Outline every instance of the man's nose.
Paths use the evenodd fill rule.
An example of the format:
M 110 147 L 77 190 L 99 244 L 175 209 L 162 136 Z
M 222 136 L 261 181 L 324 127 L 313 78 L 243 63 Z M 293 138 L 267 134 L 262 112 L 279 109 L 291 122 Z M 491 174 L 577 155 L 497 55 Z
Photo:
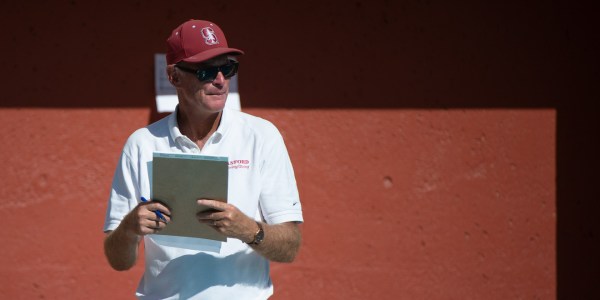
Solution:
M 221 71 L 219 71 L 216 76 L 212 83 L 215 85 L 220 86 L 222 86 L 223 85 L 225 81 L 225 77 Z

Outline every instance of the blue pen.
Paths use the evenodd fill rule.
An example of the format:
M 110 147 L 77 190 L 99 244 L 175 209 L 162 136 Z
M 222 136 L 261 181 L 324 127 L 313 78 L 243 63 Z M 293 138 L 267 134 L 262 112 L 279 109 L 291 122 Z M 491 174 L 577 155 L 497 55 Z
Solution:
M 162 219 L 163 221 L 167 222 L 166 218 L 165 218 L 159 210 L 156 210 L 154 211 L 158 218 Z M 141 200 L 143 202 L 148 202 L 148 200 L 144 197 L 142 195 Z

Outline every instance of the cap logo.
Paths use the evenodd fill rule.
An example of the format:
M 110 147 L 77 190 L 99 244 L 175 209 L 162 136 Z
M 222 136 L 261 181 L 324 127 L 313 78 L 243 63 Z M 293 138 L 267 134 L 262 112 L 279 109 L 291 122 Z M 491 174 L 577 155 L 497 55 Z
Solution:
M 201 34 L 204 39 L 205 43 L 208 45 L 214 45 L 219 43 L 219 42 L 216 35 L 215 34 L 213 29 L 209 27 L 205 27 L 201 29 Z

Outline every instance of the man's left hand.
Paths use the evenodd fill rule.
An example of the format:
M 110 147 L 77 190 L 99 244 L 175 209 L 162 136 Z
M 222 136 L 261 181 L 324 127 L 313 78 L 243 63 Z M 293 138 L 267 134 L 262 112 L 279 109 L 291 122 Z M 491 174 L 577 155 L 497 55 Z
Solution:
M 230 204 L 214 200 L 204 199 L 198 199 L 197 204 L 212 208 L 212 210 L 197 213 L 197 218 L 200 222 L 210 226 L 225 236 L 239 239 L 244 242 L 250 242 L 254 240 L 254 235 L 258 230 L 258 226 L 254 220 L 243 213 L 236 207 Z

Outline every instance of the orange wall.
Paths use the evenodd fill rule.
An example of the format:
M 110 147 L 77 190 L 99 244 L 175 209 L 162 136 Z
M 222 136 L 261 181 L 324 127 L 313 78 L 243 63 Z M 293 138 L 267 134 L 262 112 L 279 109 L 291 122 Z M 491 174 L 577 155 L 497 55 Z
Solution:
M 551 110 L 375 110 L 318 110 L 247 109 L 278 124 L 286 140 L 294 163 L 305 211 L 304 244 L 297 262 L 291 265 L 274 265 L 273 271 L 278 299 L 345 299 L 355 298 L 395 299 L 397 294 L 419 299 L 472 297 L 482 299 L 494 294 L 499 299 L 540 296 L 547 299 L 554 295 L 555 278 L 555 165 L 555 112 Z M 118 273 L 109 269 L 103 258 L 101 226 L 112 172 L 127 133 L 147 123 L 148 109 L 135 109 L 5 109 L 0 111 L 0 123 L 7 133 L 1 141 L 5 146 L 0 163 L 5 166 L 1 194 L 9 195 L 2 206 L 6 224 L 12 224 L 2 235 L 5 241 L 11 241 L 1 258 L 3 284 L 0 292 L 9 298 L 84 298 L 87 294 L 101 298 L 130 298 L 140 273 L 140 268 L 130 273 Z M 358 130 L 352 125 L 363 124 Z
M 597 39 L 590 38 L 591 12 L 558 2 L 540 5 L 481 4 L 458 5 L 439 1 L 351 1 L 272 2 L 262 7 L 233 2 L 221 3 L 143 1 L 108 4 L 98 1 L 77 2 L 0 4 L 4 94 L 0 100 L 0 145 L 0 191 L 5 228 L 1 231 L 0 298 L 131 298 L 143 266 L 122 274 L 111 270 L 103 258 L 101 231 L 111 179 L 122 145 L 132 131 L 162 117 L 154 112 L 153 53 L 164 52 L 164 41 L 171 29 L 188 18 L 205 18 L 217 22 L 227 32 L 230 44 L 245 50 L 240 73 L 240 90 L 243 110 L 273 121 L 282 131 L 294 163 L 305 215 L 303 248 L 295 264 L 272 264 L 277 299 L 452 299 L 577 298 L 595 292 L 592 279 L 598 276 L 598 261 L 585 259 L 598 253 L 596 223 L 592 214 L 599 206 L 590 199 L 598 165 L 594 110 L 598 94 L 591 84 L 597 81 Z

